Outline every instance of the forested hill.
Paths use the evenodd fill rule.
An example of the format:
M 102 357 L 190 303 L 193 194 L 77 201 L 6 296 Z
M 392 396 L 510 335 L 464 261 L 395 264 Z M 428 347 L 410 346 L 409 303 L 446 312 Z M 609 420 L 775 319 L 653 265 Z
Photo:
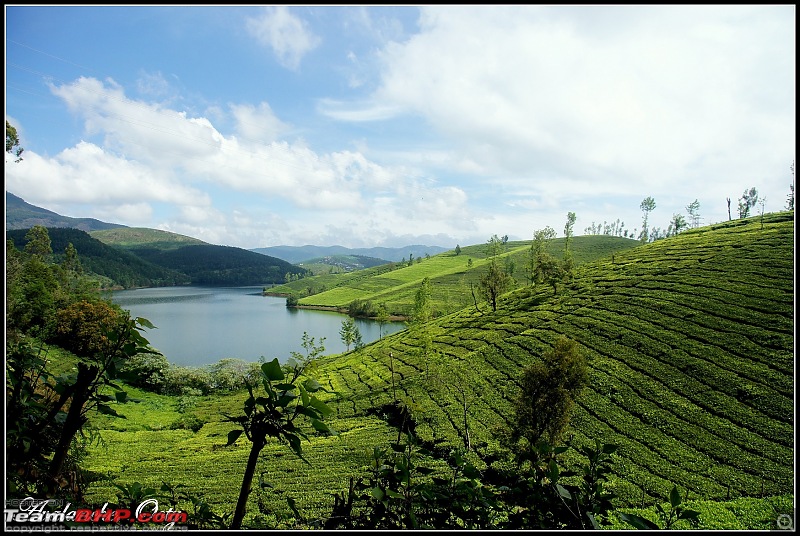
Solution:
M 124 288 L 194 284 L 201 285 L 258 286 L 284 282 L 287 274 L 306 275 L 306 270 L 279 259 L 259 254 L 240 248 L 206 244 L 201 241 L 166 232 L 151 230 L 119 229 L 126 236 L 138 235 L 141 240 L 156 238 L 154 242 L 129 242 L 127 246 L 111 246 L 80 230 L 68 228 L 48 228 L 52 249 L 57 260 L 70 242 L 75 247 L 84 270 L 100 276 L 104 286 L 120 286 Z M 12 239 L 18 249 L 25 248 L 27 229 L 7 230 L 7 239 Z
M 211 245 L 190 245 L 168 250 L 151 247 L 130 247 L 128 251 L 154 264 L 184 273 L 190 277 L 192 284 L 205 285 L 222 285 L 239 286 L 260 285 L 281 283 L 285 281 L 287 273 L 301 276 L 306 274 L 306 270 L 282 260 L 236 247 Z
M 121 286 L 125 288 L 160 286 L 167 286 L 191 283 L 190 277 L 183 273 L 156 265 L 128 252 L 107 245 L 94 238 L 84 231 L 72 228 L 47 228 L 56 261 L 61 258 L 68 244 L 73 243 L 84 271 L 98 275 L 110 281 L 103 281 L 104 286 Z M 19 229 L 6 231 L 7 239 L 11 239 L 17 249 L 23 250 L 27 242 L 25 236 L 29 229 Z
M 6 191 L 6 230 L 28 229 L 36 225 L 52 228 L 71 228 L 88 231 L 126 227 L 124 225 L 105 222 L 91 218 L 74 218 L 60 215 L 51 211 L 28 203 L 19 197 Z
M 200 285 L 259 286 L 284 282 L 287 274 L 305 275 L 308 271 L 277 258 L 259 254 L 240 248 L 226 246 L 212 245 L 194 238 L 166 231 L 147 228 L 126 228 L 92 232 L 92 236 L 111 246 L 128 252 L 157 265 L 186 274 L 190 279 L 191 283 Z

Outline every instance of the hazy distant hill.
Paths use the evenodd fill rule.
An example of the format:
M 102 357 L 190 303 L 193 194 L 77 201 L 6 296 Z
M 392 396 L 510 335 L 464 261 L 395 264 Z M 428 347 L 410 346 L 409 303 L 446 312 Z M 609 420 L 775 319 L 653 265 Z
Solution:
M 309 270 L 315 275 L 320 274 L 341 273 L 361 270 L 390 263 L 388 260 L 358 255 L 333 255 L 320 258 L 310 259 L 296 264 L 308 270 Z
M 6 230 L 28 229 L 36 225 L 58 228 L 73 228 L 88 232 L 96 230 L 126 227 L 119 224 L 109 223 L 91 218 L 75 218 L 63 216 L 49 210 L 29 204 L 19 197 L 6 191 Z
M 251 249 L 255 252 L 276 257 L 294 264 L 318 258 L 339 255 L 354 255 L 384 259 L 395 262 L 404 259 L 408 259 L 411 254 L 416 258 L 423 257 L 427 254 L 432 256 L 450 249 L 439 246 L 413 245 L 395 248 L 382 247 L 364 248 L 349 248 L 341 246 L 320 246 L 306 245 L 304 246 L 275 246 Z

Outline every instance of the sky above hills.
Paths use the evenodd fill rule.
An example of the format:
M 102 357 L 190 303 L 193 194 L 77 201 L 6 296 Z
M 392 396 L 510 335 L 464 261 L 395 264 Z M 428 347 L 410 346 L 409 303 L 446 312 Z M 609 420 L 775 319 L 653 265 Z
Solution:
M 789 195 L 796 144 L 796 6 L 444 6 L 440 7 L 232 6 L 6 6 L 6 117 L 17 129 L 24 152 L 21 163 L 6 157 L 5 188 L 32 204 L 69 216 L 172 231 L 212 243 L 249 248 L 306 244 L 363 247 L 421 244 L 451 247 L 485 242 L 494 234 L 529 240 L 535 230 L 551 225 L 562 237 L 568 212 L 576 212 L 575 235 L 595 223 L 621 221 L 631 232 L 642 229 L 641 201 L 650 195 L 656 202 L 649 224 L 666 229 L 673 216 L 698 199 L 702 224 L 728 220 L 727 197 L 734 219 L 742 192 L 755 186 L 767 212 L 784 209 Z

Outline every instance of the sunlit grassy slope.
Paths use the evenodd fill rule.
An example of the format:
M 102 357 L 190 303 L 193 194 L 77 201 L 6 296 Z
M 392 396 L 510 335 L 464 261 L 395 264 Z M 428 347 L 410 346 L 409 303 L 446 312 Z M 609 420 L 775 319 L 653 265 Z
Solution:
M 389 314 L 408 315 L 412 309 L 415 295 L 425 277 L 430 278 L 434 314 L 444 314 L 456 311 L 473 303 L 472 290 L 478 293 L 477 286 L 480 276 L 486 270 L 487 245 L 481 244 L 462 248 L 458 256 L 453 250 L 426 258 L 417 259 L 410 263 L 392 263 L 346 274 L 327 274 L 304 279 L 269 289 L 273 293 L 299 296 L 300 306 L 319 306 L 346 309 L 353 300 L 368 300 L 377 305 L 385 305 Z M 636 246 L 638 242 L 626 238 L 602 235 L 573 237 L 570 248 L 577 265 Z M 505 266 L 511 265 L 516 284 L 521 286 L 526 284 L 528 263 L 531 242 L 527 241 L 505 243 L 500 254 L 500 262 Z M 549 241 L 546 249 L 557 258 L 563 257 L 564 238 Z
M 529 287 L 505 295 L 496 313 L 484 304 L 445 316 L 430 324 L 436 356 L 424 359 L 416 333 L 406 330 L 347 354 L 319 358 L 308 373 L 339 394 L 331 425 L 342 433 L 336 438 L 314 438 L 303 447 L 310 465 L 299 460 L 283 445 L 271 444 L 263 451 L 256 474 L 275 487 L 253 493 L 248 509 L 250 521 L 258 514 L 260 500 L 274 511 L 289 513 L 285 498 L 292 497 L 308 517 L 328 515 L 333 493 L 345 490 L 349 478 L 364 475 L 373 447 L 387 446 L 398 434 L 373 411 L 397 397 L 412 409 L 421 438 L 454 445 L 463 443 L 463 417 L 453 395 L 454 381 L 476 393 L 467 415 L 473 446 L 485 441 L 484 452 L 497 448 L 495 431 L 509 421 L 520 372 L 563 334 L 579 343 L 590 364 L 590 386 L 583 392 L 572 418 L 573 445 L 579 447 L 597 439 L 620 446 L 614 457 L 612 487 L 620 496 L 618 507 L 662 502 L 674 483 L 694 499 L 719 499 L 792 493 L 794 449 L 793 213 L 778 214 L 742 221 L 734 221 L 695 230 L 582 264 L 573 283 L 554 295 L 551 286 Z M 234 447 L 224 447 L 230 426 L 221 415 L 239 413 L 246 393 L 201 397 L 196 406 L 184 410 L 207 422 L 198 432 L 168 429 L 181 415 L 176 398 L 145 395 L 141 404 L 118 407 L 128 420 L 97 419 L 105 446 L 92 447 L 89 468 L 123 482 L 184 483 L 205 496 L 219 512 L 232 512 L 250 444 L 241 439 Z M 93 485 L 91 497 L 101 503 L 115 496 L 112 485 L 100 483 Z
M 123 249 L 127 248 L 148 247 L 163 250 L 175 249 L 189 245 L 203 245 L 207 243 L 197 239 L 170 232 L 147 228 L 116 228 L 89 232 L 91 236 L 106 244 Z
M 572 421 L 576 446 L 598 439 L 618 444 L 615 485 L 623 497 L 633 502 L 643 494 L 664 497 L 673 483 L 709 499 L 743 495 L 784 492 L 793 489 L 794 364 L 793 359 L 793 222 L 791 213 L 766 217 L 762 228 L 758 218 L 706 227 L 633 249 L 579 267 L 574 284 L 554 295 L 551 288 L 530 288 L 507 295 L 498 311 L 467 309 L 432 323 L 437 360 L 446 372 L 463 364 L 478 395 L 470 411 L 472 440 L 493 443 L 493 429 L 510 419 L 510 405 L 521 369 L 552 345 L 555 338 L 562 334 L 578 342 L 589 360 L 591 385 L 582 396 Z M 435 363 L 424 363 L 413 332 L 403 332 L 352 354 L 319 362 L 316 374 L 347 399 L 339 405 L 340 415 L 357 415 L 391 398 L 390 351 L 393 357 L 399 394 L 419 416 L 421 433 L 457 442 L 463 433 L 458 407 L 446 384 L 430 379 Z

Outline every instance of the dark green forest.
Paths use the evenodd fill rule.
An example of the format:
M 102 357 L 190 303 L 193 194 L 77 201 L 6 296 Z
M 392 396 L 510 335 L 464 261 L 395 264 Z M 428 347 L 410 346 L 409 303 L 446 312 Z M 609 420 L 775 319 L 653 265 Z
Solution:
M 152 263 L 123 250 L 111 247 L 90 236 L 87 232 L 71 228 L 52 228 L 47 228 L 55 261 L 61 261 L 68 244 L 72 243 L 79 254 L 84 271 L 108 278 L 113 284 L 125 288 L 165 286 L 191 284 L 191 278 L 186 274 Z M 11 240 L 18 249 L 23 250 L 28 242 L 26 235 L 30 229 L 20 229 L 6 231 L 7 240 Z
M 235 247 L 210 245 L 191 245 L 172 250 L 133 247 L 128 250 L 143 259 L 158 265 L 187 274 L 191 279 L 192 284 L 205 285 L 221 285 L 242 286 L 281 283 L 285 281 L 286 274 L 305 275 L 308 271 L 282 260 Z
M 167 250 L 151 247 L 137 247 L 119 248 L 110 246 L 77 229 L 63 228 L 47 228 L 55 257 L 60 258 L 68 244 L 72 243 L 80 256 L 85 271 L 110 279 L 111 284 L 124 288 L 165 286 L 189 284 L 216 286 L 242 286 L 271 284 L 285 282 L 287 273 L 299 277 L 306 275 L 307 271 L 282 260 L 233 247 L 210 245 L 190 245 Z M 29 229 L 7 230 L 7 239 L 13 240 L 16 247 L 24 249 L 27 243 L 25 236 Z

